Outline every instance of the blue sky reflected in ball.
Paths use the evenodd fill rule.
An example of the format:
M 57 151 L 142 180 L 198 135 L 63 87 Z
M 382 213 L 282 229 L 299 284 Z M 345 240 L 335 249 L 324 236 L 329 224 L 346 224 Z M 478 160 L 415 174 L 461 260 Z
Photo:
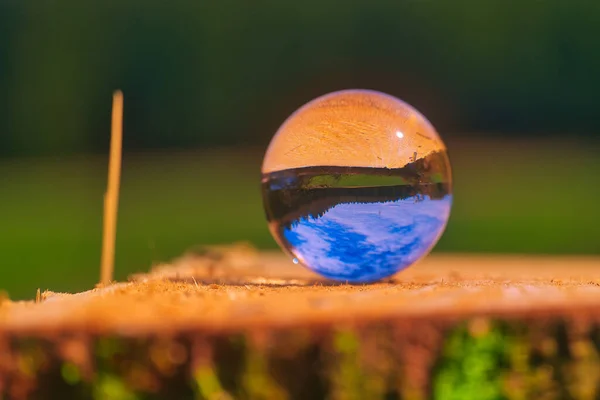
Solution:
M 341 203 L 328 210 L 323 216 L 302 218 L 294 222 L 283 230 L 283 236 L 290 246 L 292 251 L 304 265 L 327 278 L 358 283 L 363 282 L 371 282 L 387 277 L 409 266 L 428 253 L 440 236 L 445 227 L 451 209 L 452 195 L 447 195 L 441 199 L 432 200 L 427 196 L 417 199 L 412 197 L 392 202 L 370 203 Z

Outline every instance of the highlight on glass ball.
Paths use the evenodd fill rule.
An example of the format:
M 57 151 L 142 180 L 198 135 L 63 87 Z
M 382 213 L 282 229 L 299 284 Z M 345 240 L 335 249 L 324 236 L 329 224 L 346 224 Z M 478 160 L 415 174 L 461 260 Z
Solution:
M 426 118 L 410 105 L 390 95 L 370 90 L 346 90 L 328 94 L 315 99 L 300 108 L 283 123 L 269 145 L 262 166 L 262 189 L 264 206 L 270 230 L 278 244 L 298 262 L 326 278 L 354 283 L 369 283 L 388 277 L 408 267 L 426 255 L 438 241 L 448 221 L 452 200 L 450 166 L 445 146 L 435 129 Z

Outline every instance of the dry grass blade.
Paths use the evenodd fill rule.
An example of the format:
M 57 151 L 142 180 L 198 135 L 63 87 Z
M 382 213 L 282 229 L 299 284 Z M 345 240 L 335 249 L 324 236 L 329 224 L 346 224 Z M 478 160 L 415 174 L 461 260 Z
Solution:
M 108 284 L 112 280 L 114 268 L 114 258 L 118 207 L 122 152 L 122 132 L 123 110 L 123 95 L 121 91 L 116 91 L 113 96 L 111 139 L 109 165 L 108 187 L 104 201 L 104 214 L 103 243 L 101 265 L 101 284 Z

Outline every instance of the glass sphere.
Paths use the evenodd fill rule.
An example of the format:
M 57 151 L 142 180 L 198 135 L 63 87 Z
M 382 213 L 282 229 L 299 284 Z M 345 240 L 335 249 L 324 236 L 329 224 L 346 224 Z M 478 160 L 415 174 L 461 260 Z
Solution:
M 278 130 L 269 145 L 262 166 L 262 190 L 264 206 L 270 230 L 278 244 L 298 262 L 321 275 L 331 279 L 350 282 L 372 282 L 395 274 L 425 256 L 437 242 L 444 230 L 448 220 L 452 203 L 450 166 L 445 146 L 435 129 L 423 115 L 406 103 L 387 94 L 368 90 L 345 90 L 321 96 L 303 106 L 290 116 Z

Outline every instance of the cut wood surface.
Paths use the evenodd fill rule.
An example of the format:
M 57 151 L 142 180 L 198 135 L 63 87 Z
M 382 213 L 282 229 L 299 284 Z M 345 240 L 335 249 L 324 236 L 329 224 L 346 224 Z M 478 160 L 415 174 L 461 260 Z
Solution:
M 157 266 L 149 273 L 131 277 L 128 282 L 111 284 L 78 294 L 43 292 L 39 302 L 4 302 L 1 309 L 0 332 L 30 333 L 78 329 L 93 332 L 118 332 L 124 334 L 166 332 L 199 328 L 211 330 L 233 330 L 263 326 L 290 326 L 306 324 L 327 324 L 376 319 L 456 317 L 479 314 L 518 313 L 579 310 L 591 310 L 600 303 L 600 259 L 592 257 L 496 256 L 480 255 L 433 255 L 384 282 L 366 285 L 351 285 L 326 281 L 279 253 L 260 253 L 244 246 L 230 248 L 214 248 L 186 255 L 170 264 Z

